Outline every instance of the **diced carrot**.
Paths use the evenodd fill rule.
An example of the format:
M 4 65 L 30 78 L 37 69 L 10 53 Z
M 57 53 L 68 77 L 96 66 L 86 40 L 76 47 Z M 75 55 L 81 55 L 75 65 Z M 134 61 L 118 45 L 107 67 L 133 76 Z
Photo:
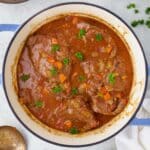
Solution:
M 52 44 L 57 44 L 58 42 L 56 38 L 52 38 L 51 41 Z
M 126 74 L 125 76 L 124 74 L 121 78 L 124 80 L 127 78 Z
M 113 74 L 117 77 L 118 75 L 119 77 L 119 73 L 117 72 Z
M 109 61 L 107 64 L 107 68 L 111 68 L 112 67 L 112 63 Z
M 42 93 L 44 95 L 48 95 L 49 93 L 49 91 L 45 88 L 43 88 Z
M 74 25 L 77 24 L 78 20 L 78 17 L 74 17 L 72 21 L 72 22 Z
M 74 72 L 72 76 L 73 79 L 75 77 L 79 74 L 76 72 Z
M 59 79 L 62 84 L 66 79 L 66 76 L 63 74 L 59 74 Z
M 54 63 L 55 62 L 54 58 L 50 57 L 47 58 L 47 59 L 49 63 Z
M 87 89 L 88 87 L 89 86 L 85 83 L 82 83 L 81 86 L 83 89 Z
M 101 81 L 102 79 L 102 74 L 98 74 L 98 77 Z
M 42 51 L 41 54 L 42 57 L 45 58 L 47 57 L 47 54 L 46 53 Z
M 63 68 L 62 67 L 62 63 L 58 61 L 56 63 L 55 61 L 55 66 L 59 69 Z
M 117 93 L 116 97 L 120 99 L 121 97 L 121 93 Z
M 107 92 L 107 91 L 105 87 L 101 87 L 100 90 L 101 93 L 104 94 Z
M 65 89 L 67 93 L 68 95 L 71 91 L 70 83 L 66 82 L 63 84 L 64 89 Z
M 107 92 L 104 96 L 104 100 L 110 100 L 111 98 L 111 96 L 109 92 Z
M 108 45 L 105 50 L 106 50 L 107 53 L 110 53 L 112 50 L 112 46 L 110 45 Z
M 73 127 L 72 126 L 72 122 L 70 120 L 66 120 L 64 123 L 64 125 L 65 125 L 69 128 Z

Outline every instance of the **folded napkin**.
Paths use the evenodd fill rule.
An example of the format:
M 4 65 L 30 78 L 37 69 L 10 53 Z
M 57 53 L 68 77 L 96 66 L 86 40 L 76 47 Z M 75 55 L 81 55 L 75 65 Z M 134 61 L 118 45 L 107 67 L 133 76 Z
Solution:
M 119 150 L 132 150 L 130 149 L 137 150 L 150 150 L 150 146 L 149 142 L 150 136 L 150 127 L 144 126 L 128 126 L 128 127 L 124 129 L 121 133 L 116 136 L 115 139 L 116 149 Z M 143 105 L 143 106 L 140 110 L 137 116 L 140 117 L 149 117 L 150 115 L 150 99 L 145 99 Z

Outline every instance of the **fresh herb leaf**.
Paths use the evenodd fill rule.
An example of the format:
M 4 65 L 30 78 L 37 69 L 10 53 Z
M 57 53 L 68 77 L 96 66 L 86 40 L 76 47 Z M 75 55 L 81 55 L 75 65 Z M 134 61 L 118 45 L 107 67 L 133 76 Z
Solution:
M 135 20 L 131 22 L 132 27 L 136 27 L 138 24 L 139 23 Z
M 69 132 L 72 134 L 78 134 L 79 132 L 79 130 L 77 128 L 73 127 L 71 128 L 70 128 Z
M 63 89 L 60 85 L 56 85 L 56 86 L 52 88 L 52 92 L 56 94 L 60 93 L 64 90 Z
M 115 77 L 116 79 L 115 73 L 111 73 L 109 74 L 108 75 L 108 80 L 110 84 L 114 84 L 115 82 Z
M 84 35 L 85 37 L 86 31 L 85 29 L 80 29 L 77 36 L 78 36 L 79 39 L 82 39 L 83 37 Z
M 40 108 L 44 106 L 44 105 L 43 101 L 39 100 L 37 101 L 35 101 L 35 107 Z
M 140 20 L 135 20 L 131 22 L 132 27 L 135 27 L 139 25 L 143 25 L 144 24 L 144 20 L 142 19 Z
M 148 16 L 150 13 L 150 7 L 147 7 L 145 11 L 145 12 Z
M 82 61 L 83 59 L 84 58 L 82 53 L 80 52 L 76 52 L 75 55 L 78 59 Z
M 57 75 L 58 72 L 56 68 L 54 67 L 53 66 L 50 70 L 51 75 L 53 76 Z
M 127 5 L 127 9 L 131 9 L 136 7 L 135 3 L 129 3 L 131 4 Z
M 96 41 L 101 41 L 103 38 L 102 34 L 99 33 L 95 35 Z
M 81 74 L 78 78 L 80 82 L 82 82 L 86 80 L 86 77 L 82 75 Z
M 144 24 L 144 19 L 140 19 L 142 20 L 138 20 L 138 23 L 142 25 Z
M 134 11 L 135 14 L 139 13 L 139 11 L 140 10 L 136 9 Z
M 51 51 L 54 52 L 61 50 L 60 49 L 60 45 L 58 44 L 52 44 Z
M 20 75 L 22 76 L 20 77 L 23 82 L 27 81 L 30 77 L 30 74 L 22 74 L 24 75 Z
M 68 65 L 70 61 L 69 58 L 64 58 L 63 61 L 64 65 Z
M 148 28 L 150 28 L 150 20 L 147 20 L 146 23 L 145 23 Z
M 72 93 L 73 95 L 77 95 L 79 92 L 77 88 L 72 88 L 71 94 Z

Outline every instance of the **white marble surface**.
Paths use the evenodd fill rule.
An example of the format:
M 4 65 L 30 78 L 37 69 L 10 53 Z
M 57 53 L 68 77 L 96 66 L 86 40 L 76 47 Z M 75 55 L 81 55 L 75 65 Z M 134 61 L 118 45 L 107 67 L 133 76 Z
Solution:
M 31 16 L 37 12 L 51 5 L 63 2 L 69 2 L 69 0 L 29 0 L 28 2 L 20 4 L 9 5 L 7 4 L 0 4 L 0 23 L 13 23 L 20 24 L 22 23 Z M 145 16 L 144 11 L 145 7 L 150 6 L 150 0 L 97 0 L 82 0 L 82 2 L 88 2 L 103 6 L 104 7 L 109 9 L 117 14 L 121 17 L 129 24 L 133 19 L 138 18 L 136 19 L 145 18 Z M 12 113 L 7 103 L 3 92 L 2 87 L 0 87 L 0 125 L 11 125 L 17 127 L 24 135 L 27 141 L 28 145 L 28 150 L 67 150 L 67 149 L 71 150 L 73 148 L 68 148 L 60 147 L 50 144 L 47 143 L 39 139 L 33 135 L 22 126 L 15 117 Z M 141 41 L 145 51 L 147 59 L 150 65 L 150 29 L 141 26 L 134 29 L 140 40 Z M 8 44 L 13 35 L 13 33 L 9 32 L 2 32 L 0 35 L 0 74 L 2 71 L 2 63 L 5 51 Z M 115 142 L 115 138 L 112 138 L 112 139 L 104 143 L 90 147 L 86 148 L 79 148 L 77 149 L 96 150 L 114 150 L 116 149 Z M 134 2 L 138 5 L 137 6 L 141 12 L 140 14 L 136 14 L 131 10 L 127 10 L 126 7 L 130 2 Z M 147 97 L 150 97 L 150 92 L 147 92 Z

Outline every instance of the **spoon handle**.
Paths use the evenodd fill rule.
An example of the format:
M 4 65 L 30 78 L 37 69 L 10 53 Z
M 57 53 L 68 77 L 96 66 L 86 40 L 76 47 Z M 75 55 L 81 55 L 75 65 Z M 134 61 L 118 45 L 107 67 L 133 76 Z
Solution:
M 0 2 L 4 3 L 8 3 L 12 4 L 24 2 L 29 0 L 0 0 Z

